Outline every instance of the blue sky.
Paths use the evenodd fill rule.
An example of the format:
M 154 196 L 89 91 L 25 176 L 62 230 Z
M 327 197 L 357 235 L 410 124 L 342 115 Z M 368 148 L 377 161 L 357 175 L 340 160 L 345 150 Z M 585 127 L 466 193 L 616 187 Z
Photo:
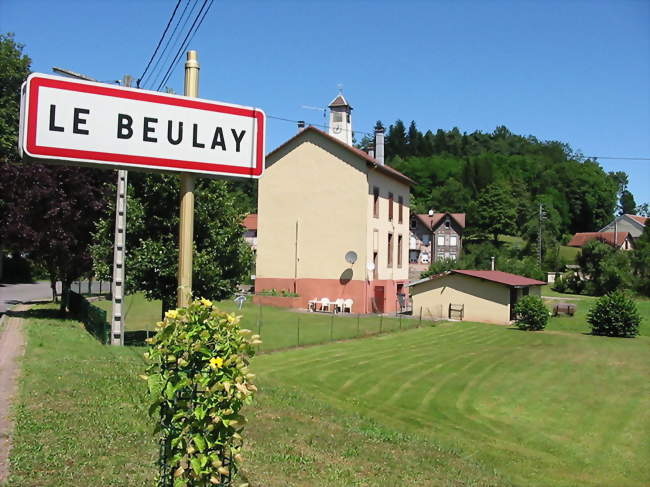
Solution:
M 516 133 L 566 142 L 587 156 L 650 157 L 650 1 L 392 1 L 216 1 L 189 48 L 198 50 L 201 67 L 200 97 L 263 108 L 267 115 L 322 124 L 322 118 L 318 111 L 302 109 L 301 105 L 326 106 L 336 94 L 339 83 L 353 108 L 353 129 L 370 131 L 378 118 L 388 125 L 400 117 L 407 123 L 414 119 L 421 130 L 458 127 L 463 131 L 491 131 L 501 123 Z M 14 32 L 33 61 L 33 70 L 50 74 L 52 66 L 61 66 L 102 80 L 119 79 L 125 72 L 139 78 L 177 1 L 79 1 L 1 0 L 0 5 L 0 32 Z M 607 171 L 626 170 L 637 203 L 650 202 L 650 160 L 599 160 Z M 269 118 L 267 148 L 272 149 L 295 133 L 295 124 Z M 180 61 L 167 85 L 182 94 L 183 69 Z

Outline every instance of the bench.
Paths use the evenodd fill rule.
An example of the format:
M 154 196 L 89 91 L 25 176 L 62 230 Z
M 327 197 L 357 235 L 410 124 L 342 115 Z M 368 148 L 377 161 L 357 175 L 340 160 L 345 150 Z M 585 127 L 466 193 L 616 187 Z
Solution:
M 553 316 L 558 316 L 561 312 L 570 316 L 574 316 L 576 309 L 576 305 L 568 303 L 556 303 L 553 308 Z
M 448 318 L 453 320 L 452 313 L 456 313 L 458 314 L 460 318 L 458 319 L 463 320 L 464 316 L 464 304 L 454 304 L 450 303 L 449 305 Z

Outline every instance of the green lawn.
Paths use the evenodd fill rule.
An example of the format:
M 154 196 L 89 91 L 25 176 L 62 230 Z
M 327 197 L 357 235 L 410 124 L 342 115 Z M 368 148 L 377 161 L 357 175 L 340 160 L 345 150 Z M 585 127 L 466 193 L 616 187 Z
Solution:
M 422 322 L 416 317 L 387 317 L 297 312 L 282 308 L 254 305 L 249 297 L 240 312 L 233 300 L 225 300 L 217 304 L 224 311 L 235 312 L 242 316 L 241 326 L 252 330 L 265 336 L 259 351 L 268 351 L 305 345 L 323 343 L 335 340 L 347 339 L 381 333 L 413 328 L 430 323 L 427 316 L 423 316 Z M 126 327 L 127 331 L 153 330 L 155 323 L 160 320 L 160 301 L 147 301 L 140 293 L 126 299 L 127 306 Z M 111 301 L 99 301 L 93 304 L 110 311 Z
M 446 448 L 451 448 L 504 476 L 498 485 L 539 486 L 642 486 L 650 481 L 647 438 L 650 430 L 650 340 L 646 337 L 619 339 L 588 336 L 577 333 L 524 332 L 501 326 L 466 323 L 447 323 L 438 326 L 370 339 L 267 355 L 256 358 L 255 367 L 263 383 L 303 391 L 348 413 L 358 414 L 394 431 L 426 436 Z
M 641 337 L 623 340 L 580 334 L 585 311 L 579 307 L 575 318 L 555 318 L 545 332 L 525 332 L 502 326 L 463 322 L 447 323 L 367 338 L 259 355 L 253 362 L 261 394 L 249 411 L 245 472 L 252 487 L 319 486 L 644 486 L 650 482 L 648 435 L 650 431 L 650 346 L 649 332 L 650 301 L 638 303 L 646 319 Z M 143 383 L 136 377 L 142 370 L 141 349 L 103 347 L 73 321 L 58 321 L 38 310 L 27 327 L 27 351 L 24 358 L 10 486 L 150 485 L 157 448 L 150 435 L 151 420 L 147 418 Z M 272 341 L 273 326 L 262 327 L 262 340 Z

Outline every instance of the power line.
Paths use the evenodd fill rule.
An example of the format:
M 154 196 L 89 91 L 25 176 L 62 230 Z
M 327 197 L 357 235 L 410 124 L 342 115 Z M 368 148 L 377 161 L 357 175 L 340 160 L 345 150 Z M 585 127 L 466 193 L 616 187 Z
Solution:
M 601 159 L 620 160 L 650 160 L 650 157 L 616 157 L 596 156 L 591 156 L 588 158 L 593 159 Z
M 208 0 L 204 0 L 203 4 L 178 51 L 157 89 L 158 92 L 169 78 L 175 65 L 185 49 L 200 27 L 205 17 L 213 4 L 214 0 L 210 0 L 208 5 Z
M 157 53 L 164 38 L 168 30 L 175 15 L 182 0 L 178 0 L 170 18 L 166 26 L 162 35 L 159 40 L 155 49 L 145 69 L 140 77 L 137 79 L 137 84 L 139 88 L 140 82 L 145 75 Z
M 269 115 L 265 117 L 272 119 L 298 124 L 297 123 L 302 120 L 294 120 L 286 118 Z M 353 130 L 352 132 L 353 134 L 374 135 L 374 132 L 368 132 L 360 130 Z M 314 123 L 310 123 L 310 125 L 327 129 L 329 130 L 330 126 L 325 124 Z
M 148 76 L 148 81 L 151 81 L 152 88 L 156 84 L 162 71 L 169 60 L 173 51 L 167 52 L 170 47 L 176 44 L 178 39 L 180 39 L 185 28 L 195 9 L 198 4 L 198 0 L 194 0 L 192 8 L 189 12 L 187 18 L 185 15 L 192 0 L 187 0 L 182 12 L 175 25 L 171 35 L 167 39 L 165 46 L 158 60 L 154 69 Z M 177 29 L 181 26 L 182 21 L 182 26 L 180 30 Z

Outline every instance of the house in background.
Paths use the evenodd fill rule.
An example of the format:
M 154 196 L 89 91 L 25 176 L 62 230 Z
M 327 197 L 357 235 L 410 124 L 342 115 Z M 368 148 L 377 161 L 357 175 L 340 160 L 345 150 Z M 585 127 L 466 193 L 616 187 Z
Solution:
M 256 253 L 257 245 L 257 214 L 249 214 L 243 219 L 242 225 L 244 228 L 244 238 L 253 251 L 254 255 Z
M 645 226 L 649 219 L 648 217 L 626 214 L 617 217 L 611 222 L 600 230 L 598 233 L 607 232 L 628 232 L 633 240 L 640 237 L 644 230 Z
M 445 319 L 455 319 L 502 324 L 507 324 L 515 318 L 514 306 L 522 296 L 530 295 L 541 296 L 541 286 L 547 283 L 522 276 L 495 270 L 453 270 L 410 283 L 409 287 L 412 297 L 413 313 Z
M 298 127 L 300 132 L 266 156 L 266 170 L 258 183 L 258 224 L 256 290 L 283 290 L 298 293 L 300 305 L 306 308 L 309 300 L 316 298 L 354 299 L 353 312 L 392 312 L 399 308 L 398 297 L 408 280 L 408 255 L 410 186 L 415 183 L 406 176 L 383 163 L 383 130 L 377 132 L 375 143 L 376 158 L 350 145 L 352 130 L 350 114 L 351 108 L 343 96 L 339 95 L 330 105 L 330 130 L 326 133 L 314 127 Z
M 420 272 L 426 270 L 431 261 L 445 259 L 459 259 L 462 249 L 462 237 L 465 226 L 465 213 L 450 213 L 435 213 L 431 216 L 427 214 L 412 214 L 410 222 L 409 253 L 409 263 L 412 270 Z
M 581 248 L 590 241 L 595 240 L 605 243 L 617 249 L 624 250 L 634 250 L 634 240 L 628 231 L 620 232 L 588 232 L 576 233 L 568 243 L 567 246 Z

